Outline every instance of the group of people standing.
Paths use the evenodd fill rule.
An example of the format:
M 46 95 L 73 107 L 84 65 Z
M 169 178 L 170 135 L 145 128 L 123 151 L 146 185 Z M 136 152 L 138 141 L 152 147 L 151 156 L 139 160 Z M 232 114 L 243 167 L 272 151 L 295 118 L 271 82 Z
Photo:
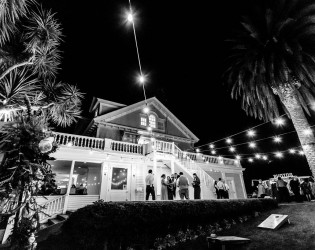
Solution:
M 257 188 L 257 198 L 264 198 L 265 196 L 269 196 L 274 198 L 281 202 L 288 202 L 294 200 L 300 202 L 304 200 L 311 201 L 312 198 L 315 198 L 315 184 L 312 178 L 306 178 L 300 181 L 298 177 L 290 177 L 288 181 L 283 180 L 281 177 L 278 177 L 277 181 L 271 184 L 270 181 L 263 182 L 260 179 Z
M 220 177 L 217 182 L 216 180 L 214 183 L 214 188 L 216 193 L 217 199 L 229 199 L 229 187 L 227 183 L 223 180 Z
M 180 174 L 175 173 L 170 176 L 167 176 L 164 174 L 161 175 L 161 200 L 172 200 L 176 199 L 176 192 L 177 188 L 180 199 L 189 199 L 189 181 L 187 177 L 183 175 L 183 172 L 178 173 Z M 152 196 L 152 200 L 155 200 L 154 177 L 152 170 L 149 170 L 147 175 L 145 179 L 146 185 L 146 200 L 149 200 L 150 195 Z M 194 199 L 200 199 L 201 188 L 200 187 L 200 179 L 195 172 L 193 175 L 193 180 L 192 185 L 194 189 Z

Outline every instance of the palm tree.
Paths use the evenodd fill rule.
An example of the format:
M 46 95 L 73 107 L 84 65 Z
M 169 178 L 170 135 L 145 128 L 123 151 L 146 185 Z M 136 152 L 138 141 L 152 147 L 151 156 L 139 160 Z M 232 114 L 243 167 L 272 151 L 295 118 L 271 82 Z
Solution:
M 3 121 L 12 121 L 18 110 L 26 110 L 25 103 L 25 95 L 27 95 L 32 108 L 36 110 L 40 108 L 49 116 L 50 120 L 57 125 L 67 126 L 74 122 L 80 115 L 80 110 L 82 95 L 76 87 L 69 84 L 60 82 L 56 80 L 61 58 L 59 48 L 62 34 L 60 25 L 51 11 L 44 9 L 33 0 L 5 0 L 0 2 L 0 119 Z
M 279 0 L 275 1 L 261 0 L 256 6 L 251 15 L 243 18 L 239 29 L 230 41 L 232 45 L 229 60 L 229 66 L 224 74 L 225 80 L 231 89 L 232 98 L 241 98 L 242 107 L 249 115 L 266 120 L 271 120 L 278 116 L 281 106 L 292 120 L 313 175 L 315 177 L 315 140 L 306 117 L 305 113 L 309 115 L 308 105 L 314 101 L 315 86 L 314 82 L 315 78 L 315 1 L 299 0 Z
M 63 126 L 71 125 L 80 116 L 82 93 L 74 86 L 56 80 L 61 58 L 59 48 L 61 41 L 61 28 L 53 13 L 49 10 L 45 10 L 33 0 L 0 0 L 0 121 L 9 122 L 1 127 L 0 150 L 5 155 L 0 165 L 0 213 L 4 211 L 1 206 L 7 208 L 7 212 L 16 214 L 12 237 L 13 249 L 21 249 L 31 242 L 34 248 L 33 235 L 38 229 L 39 215 L 44 208 L 36 204 L 36 198 L 39 194 L 42 186 L 53 183 L 53 175 L 51 167 L 47 161 L 53 159 L 48 155 L 58 149 L 49 127 L 53 124 Z

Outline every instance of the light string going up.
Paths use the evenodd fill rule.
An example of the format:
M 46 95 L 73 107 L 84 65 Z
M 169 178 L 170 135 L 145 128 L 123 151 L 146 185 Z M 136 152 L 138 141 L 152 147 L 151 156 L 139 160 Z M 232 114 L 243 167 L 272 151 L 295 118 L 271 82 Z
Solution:
M 146 107 L 147 105 L 147 101 L 145 89 L 144 84 L 146 80 L 144 75 L 142 71 L 142 68 L 141 63 L 139 50 L 137 38 L 134 19 L 133 12 L 133 10 L 131 2 L 131 0 L 129 0 L 129 9 L 130 13 L 128 13 L 127 18 L 128 22 L 131 22 L 133 30 L 134 37 L 136 49 L 137 54 L 137 58 L 139 67 L 139 70 L 140 74 L 138 79 L 140 83 L 141 84 L 142 84 L 143 91 Z

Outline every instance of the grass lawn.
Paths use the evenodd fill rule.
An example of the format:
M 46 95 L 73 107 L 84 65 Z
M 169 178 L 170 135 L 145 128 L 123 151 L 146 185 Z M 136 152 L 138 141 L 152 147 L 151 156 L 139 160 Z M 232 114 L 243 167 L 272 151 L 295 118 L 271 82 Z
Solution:
M 240 248 L 226 248 L 229 249 L 239 249 L 246 250 L 250 249 L 273 250 L 279 249 L 302 250 L 310 249 L 315 250 L 315 201 L 311 202 L 282 204 L 280 204 L 279 208 L 264 213 L 258 217 L 250 219 L 250 220 L 241 224 L 233 225 L 231 229 L 222 231 L 218 233 L 218 236 L 236 236 L 249 238 L 252 241 Z M 289 215 L 290 224 L 285 224 L 276 230 L 272 230 L 257 228 L 258 225 L 267 218 L 271 214 L 284 214 Z M 207 249 L 206 239 L 201 237 L 194 241 L 182 243 L 173 249 L 180 250 L 202 250 Z M 47 242 L 50 247 L 49 249 L 63 249 L 62 244 L 58 246 L 57 242 L 52 243 L 49 239 Z
M 293 250 L 297 249 L 302 250 L 310 249 L 315 250 L 315 201 L 312 202 L 280 204 L 278 209 L 269 211 L 256 218 L 250 220 L 241 224 L 234 225 L 231 229 L 218 233 L 218 236 L 236 236 L 248 238 L 252 241 L 248 244 L 238 249 L 258 249 L 265 250 L 288 249 Z M 267 218 L 271 214 L 284 214 L 289 215 L 290 224 L 286 223 L 277 230 L 272 230 L 257 228 L 258 225 Z M 205 243 L 197 240 L 195 247 L 191 243 L 183 248 L 184 250 L 193 249 L 207 249 Z M 235 247 L 230 249 L 235 249 Z

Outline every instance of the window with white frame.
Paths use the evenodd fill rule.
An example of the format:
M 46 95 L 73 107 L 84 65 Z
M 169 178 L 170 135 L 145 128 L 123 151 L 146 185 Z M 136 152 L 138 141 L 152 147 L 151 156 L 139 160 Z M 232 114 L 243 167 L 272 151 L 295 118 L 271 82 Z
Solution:
M 151 115 L 153 114 L 149 115 L 149 126 L 152 128 L 156 128 L 156 119 L 155 115 Z
M 140 125 L 143 126 L 147 126 L 147 118 L 145 117 L 141 117 L 140 120 Z

